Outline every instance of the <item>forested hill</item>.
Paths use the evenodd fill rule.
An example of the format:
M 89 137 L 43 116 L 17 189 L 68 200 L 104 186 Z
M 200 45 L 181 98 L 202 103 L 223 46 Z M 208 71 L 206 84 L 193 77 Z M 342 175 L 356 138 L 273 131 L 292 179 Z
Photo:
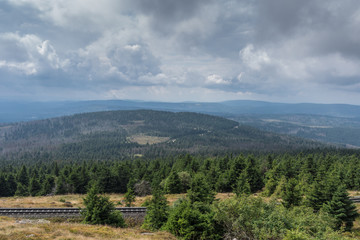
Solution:
M 150 157 L 161 157 L 183 153 L 190 153 L 212 155 L 228 152 L 236 153 L 246 151 L 266 152 L 273 151 L 283 151 L 319 147 L 324 146 L 316 142 L 261 131 L 251 127 L 242 125 L 234 121 L 219 117 L 196 113 L 182 112 L 178 113 L 147 110 L 135 110 L 133 111 L 112 111 L 80 114 L 50 119 L 19 123 L 0 125 L 0 155 L 3 160 L 20 161 L 25 161 L 69 160 L 73 161 L 118 159 L 141 156 Z

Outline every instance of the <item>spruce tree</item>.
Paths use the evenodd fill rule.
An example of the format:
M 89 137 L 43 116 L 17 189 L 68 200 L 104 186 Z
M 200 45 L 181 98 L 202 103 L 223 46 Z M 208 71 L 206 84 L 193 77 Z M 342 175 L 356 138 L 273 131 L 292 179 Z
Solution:
M 235 192 L 238 195 L 236 196 L 240 196 L 244 194 L 250 194 L 251 192 L 250 184 L 249 183 L 245 173 L 241 173 L 237 181 Z
M 168 218 L 169 213 L 169 209 L 168 202 L 162 191 L 158 189 L 156 189 L 153 193 L 153 194 L 152 198 L 147 206 L 147 211 L 144 222 L 142 226 L 144 229 L 153 230 L 157 230 L 161 228 L 166 222 Z
M 29 192 L 31 196 L 35 196 L 39 195 L 39 194 L 41 190 L 41 186 L 38 180 L 36 175 L 35 175 L 30 179 L 29 188 Z
M 324 187 L 324 185 L 320 182 L 314 182 L 311 187 L 310 191 L 309 191 L 307 197 L 306 195 L 305 205 L 312 208 L 317 212 L 318 211 L 323 207 L 321 206 L 329 200 L 325 198 Z
M 17 183 L 17 188 L 15 194 L 17 196 L 29 196 L 29 192 L 28 187 L 24 185 L 20 182 Z
M 249 156 L 246 160 L 246 166 L 244 170 L 245 175 L 250 185 L 251 192 L 253 193 L 259 190 L 263 187 L 263 181 L 259 171 L 259 168 L 256 163 L 254 158 L 251 156 Z
M 167 193 L 173 194 L 177 194 L 182 192 L 182 186 L 181 181 L 177 172 L 173 171 L 172 171 L 169 176 L 167 180 L 166 181 L 165 188 Z
M 348 194 L 344 185 L 340 185 L 337 190 L 334 194 L 332 198 L 328 203 L 324 204 L 323 209 L 330 214 L 336 219 L 336 225 L 335 230 L 339 230 L 344 223 L 345 225 L 345 230 L 350 232 L 354 221 L 359 215 L 356 210 L 356 206 L 353 203 L 349 198 Z
M 285 186 L 285 190 L 282 195 L 283 205 L 287 208 L 289 208 L 295 206 L 299 206 L 301 202 L 302 198 L 301 195 L 296 179 L 292 178 L 288 180 Z
M 110 202 L 109 197 L 98 195 L 98 187 L 94 184 L 90 189 L 86 197 L 82 200 L 84 200 L 85 209 L 81 211 L 82 216 L 84 217 L 83 222 L 89 224 L 104 224 L 113 226 L 118 227 L 125 227 L 125 222 L 120 211 L 115 210 L 114 203 Z
M 9 193 L 9 196 L 13 196 L 15 193 L 17 189 L 17 185 L 16 180 L 13 174 L 9 174 L 7 177 L 6 182 L 7 180 L 7 185 Z
M 135 203 L 135 193 L 132 187 L 128 187 L 128 191 L 126 192 L 124 196 L 125 206 L 127 207 L 131 207 L 133 203 L 134 201 Z
M 200 173 L 195 175 L 191 183 L 190 188 L 187 195 L 191 203 L 198 202 L 207 203 L 205 204 L 210 204 L 214 201 L 215 197 L 215 194 L 207 183 L 204 175 Z
M 10 194 L 7 182 L 4 176 L 2 175 L 0 175 L 0 197 L 5 197 L 10 196 Z
M 29 178 L 26 166 L 24 165 L 23 165 L 18 173 L 17 178 L 17 182 L 21 183 L 24 186 L 28 186 L 29 184 Z

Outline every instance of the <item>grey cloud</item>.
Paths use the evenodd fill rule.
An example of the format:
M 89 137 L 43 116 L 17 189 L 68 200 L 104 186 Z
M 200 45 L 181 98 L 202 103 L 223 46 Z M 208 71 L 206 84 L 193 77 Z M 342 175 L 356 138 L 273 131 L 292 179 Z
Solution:
M 302 1 L 288 0 L 226 0 L 222 1 L 190 0 L 179 1 L 171 0 L 156 0 L 152 1 L 134 0 L 105 0 L 100 2 L 95 0 L 82 1 L 74 0 L 52 1 L 28 0 L 0 1 L 0 88 L 18 90 L 20 95 L 26 93 L 26 88 L 49 89 L 82 93 L 91 91 L 102 96 L 108 91 L 125 93 L 125 88 L 132 88 L 135 93 L 143 88 L 167 96 L 172 96 L 170 88 L 187 92 L 192 88 L 196 91 L 208 90 L 212 93 L 218 92 L 222 97 L 235 96 L 239 92 L 257 93 L 266 96 L 300 96 L 304 92 L 315 92 L 314 88 L 326 91 L 337 87 L 345 92 L 358 90 L 360 75 L 360 3 L 356 0 L 336 1 L 306 0 Z M 10 40 L 3 37 L 8 32 L 18 37 L 14 40 Z M 27 36 L 35 39 L 31 45 L 23 44 Z
M 307 35 L 306 41 L 301 43 L 308 45 L 309 53 L 323 55 L 338 52 L 344 55 L 360 58 L 360 39 L 359 35 L 360 31 L 359 25 L 360 21 L 359 12 L 360 6 L 360 2 L 355 0 L 338 1 L 334 0 L 325 1 L 317 0 L 306 0 L 302 1 L 290 0 L 279 0 L 269 1 L 263 0 L 259 2 L 258 11 L 258 15 L 256 35 L 256 41 L 260 44 L 269 45 L 279 42 L 288 41 L 294 38 L 300 38 Z
M 198 13 L 199 9 L 203 7 L 204 4 L 208 4 L 212 1 L 202 0 L 185 0 L 181 1 L 173 0 L 156 0 L 150 1 L 134 0 L 130 0 L 131 3 L 135 9 L 141 12 L 141 13 L 150 17 L 151 24 L 152 28 L 164 34 L 168 34 L 174 32 L 178 23 L 186 20 L 193 17 Z

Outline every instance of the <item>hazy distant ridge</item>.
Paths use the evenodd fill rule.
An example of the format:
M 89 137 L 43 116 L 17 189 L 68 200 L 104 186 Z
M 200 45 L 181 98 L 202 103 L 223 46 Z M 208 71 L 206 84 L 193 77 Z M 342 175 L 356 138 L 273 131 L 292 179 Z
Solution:
M 146 109 L 172 111 L 184 111 L 206 113 L 223 116 L 245 114 L 304 114 L 321 115 L 337 117 L 360 118 L 360 106 L 343 104 L 322 104 L 304 103 L 298 104 L 276 103 L 243 100 L 212 103 L 188 102 L 178 103 L 156 102 L 128 101 L 120 100 L 106 100 L 102 101 L 90 101 L 46 102 L 10 102 L 4 101 L 0 102 L 0 122 L 10 122 L 25 121 L 70 115 L 78 113 L 114 110 L 127 110 Z

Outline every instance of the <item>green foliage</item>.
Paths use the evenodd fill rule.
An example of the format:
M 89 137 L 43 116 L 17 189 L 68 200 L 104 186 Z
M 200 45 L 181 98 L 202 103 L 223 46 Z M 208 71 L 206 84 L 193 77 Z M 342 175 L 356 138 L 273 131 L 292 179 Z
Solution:
M 83 217 L 83 223 L 92 224 L 104 224 L 113 226 L 118 227 L 125 227 L 125 222 L 120 211 L 115 210 L 114 204 L 109 201 L 109 197 L 98 195 L 98 190 L 96 185 L 93 185 L 90 189 L 86 196 L 84 199 L 85 210 L 84 208 L 81 213 Z
M 344 185 L 340 185 L 334 194 L 331 200 L 323 205 L 323 209 L 331 215 L 336 219 L 336 222 L 335 229 L 338 230 L 344 225 L 345 225 L 345 229 L 346 231 L 350 231 L 353 225 L 354 220 L 360 215 L 357 212 L 356 207 L 350 199 Z
M 169 213 L 169 208 L 168 203 L 166 198 L 161 190 L 155 190 L 153 193 L 152 199 L 146 204 L 147 210 L 147 211 L 144 222 L 142 226 L 144 229 L 153 230 L 157 230 L 161 228 L 167 221 Z
M 224 239 L 257 239 L 261 240 L 270 239 L 321 239 L 325 240 L 329 239 L 329 234 L 333 233 L 331 226 L 333 226 L 333 220 L 329 215 L 321 213 L 314 213 L 311 208 L 301 207 L 296 207 L 288 209 L 274 202 L 266 203 L 259 198 L 242 196 L 241 198 L 228 199 L 215 204 L 215 219 L 224 229 Z
M 300 192 L 296 179 L 292 178 L 288 180 L 285 186 L 285 190 L 282 194 L 283 205 L 287 208 L 289 208 L 295 206 L 299 206 L 302 200 L 301 192 Z
M 202 174 L 199 174 L 195 175 L 191 183 L 190 188 L 187 195 L 191 203 L 198 202 L 207 203 L 205 204 L 210 204 L 214 201 L 215 197 L 215 193 L 211 190 L 210 186 L 207 184 L 205 176 Z
M 175 235 L 180 237 L 183 239 L 222 239 L 222 229 L 218 226 L 214 220 L 214 214 L 211 210 L 210 207 L 200 202 L 192 203 L 186 199 L 179 202 L 171 209 L 170 213 L 169 218 L 165 226 L 165 230 L 166 229 Z
M 30 179 L 29 188 L 29 192 L 31 196 L 36 196 L 40 194 L 41 192 L 41 186 L 36 176 L 34 176 Z
M 29 193 L 28 187 L 24 185 L 20 182 L 18 182 L 17 187 L 15 194 L 15 196 L 27 196 L 31 195 Z
M 245 173 L 241 173 L 237 181 L 235 192 L 238 196 L 241 196 L 243 194 L 250 194 L 251 192 L 251 188 Z
M 28 186 L 29 182 L 29 178 L 26 166 L 24 165 L 23 165 L 18 173 L 17 178 L 17 182 L 21 183 L 24 186 Z
M 167 193 L 174 194 L 182 193 L 183 192 L 182 185 L 181 181 L 177 172 L 173 171 L 172 171 L 167 179 L 165 183 L 165 188 Z
M 133 203 L 134 201 L 135 203 L 135 193 L 132 187 L 129 187 L 128 190 L 124 196 L 125 206 L 127 207 L 131 207 Z
M 229 152 L 239 154 L 245 151 L 251 151 L 256 153 L 281 152 L 297 149 L 312 149 L 316 147 L 324 147 L 323 144 L 261 131 L 252 127 L 241 125 L 235 121 L 219 117 L 189 112 L 179 113 L 143 110 L 135 111 L 113 111 L 79 114 L 71 116 L 22 123 L 8 124 L 6 129 L 1 129 L 0 136 L 6 133 L 6 137 L 0 139 L 0 145 L 3 150 L 0 155 L 4 160 L 23 164 L 31 162 L 46 162 L 51 163 L 58 161 L 78 162 L 117 159 L 126 159 L 134 157 L 134 154 L 139 154 L 152 159 L 186 153 L 194 153 L 206 156 L 215 156 Z M 163 137 L 171 139 L 171 141 L 154 144 L 143 145 L 128 140 L 137 135 L 152 137 Z M 200 165 L 198 161 L 190 161 L 186 168 L 176 169 L 177 172 L 183 171 L 194 172 L 199 171 Z M 57 176 L 56 164 L 53 173 Z M 239 175 L 235 174 L 234 181 Z M 250 185 L 254 184 L 249 180 Z

